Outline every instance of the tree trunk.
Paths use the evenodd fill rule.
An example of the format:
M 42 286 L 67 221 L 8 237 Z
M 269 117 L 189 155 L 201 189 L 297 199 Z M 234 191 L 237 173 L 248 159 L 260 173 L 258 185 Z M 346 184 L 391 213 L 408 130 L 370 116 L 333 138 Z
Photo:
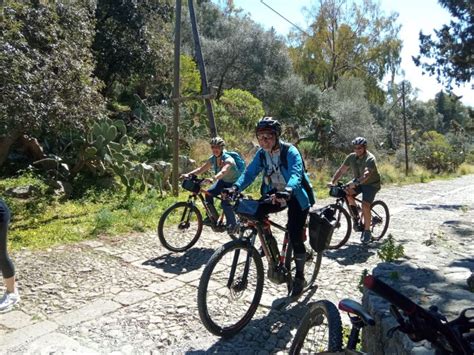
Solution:
M 29 157 L 34 161 L 40 160 L 45 158 L 45 155 L 43 151 L 43 147 L 40 144 L 37 139 L 33 137 L 29 137 L 28 135 L 22 135 L 18 138 L 18 142 L 20 145 L 20 150 L 22 151 Z
M 22 136 L 22 132 L 14 130 L 7 135 L 2 137 L 0 137 L 0 167 L 4 164 L 8 156 L 12 144 L 16 142 L 16 140 Z

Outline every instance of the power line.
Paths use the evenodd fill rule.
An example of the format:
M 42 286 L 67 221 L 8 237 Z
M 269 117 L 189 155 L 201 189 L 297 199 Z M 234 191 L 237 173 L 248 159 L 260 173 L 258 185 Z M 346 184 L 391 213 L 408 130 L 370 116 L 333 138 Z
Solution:
M 267 4 L 262 0 L 259 1 L 263 4 L 278 15 L 279 16 L 289 23 L 294 27 L 298 29 L 300 31 L 308 36 L 310 36 L 307 32 L 302 29 L 297 25 L 292 22 L 284 16 L 274 9 Z

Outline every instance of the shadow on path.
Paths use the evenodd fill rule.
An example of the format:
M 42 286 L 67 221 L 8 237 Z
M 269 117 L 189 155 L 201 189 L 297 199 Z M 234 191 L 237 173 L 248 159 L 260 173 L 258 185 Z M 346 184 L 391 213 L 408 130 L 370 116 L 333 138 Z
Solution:
M 200 354 L 233 353 L 257 353 L 262 350 L 272 354 L 279 351 L 287 351 L 287 345 L 293 338 L 291 331 L 299 326 L 301 320 L 308 309 L 308 305 L 312 297 L 317 290 L 317 286 L 308 291 L 298 302 L 290 302 L 289 297 L 283 297 L 275 299 L 268 314 L 260 319 L 251 320 L 239 333 L 229 338 L 221 338 L 207 350 L 195 350 L 185 352 L 193 355 Z M 265 347 L 261 346 L 265 343 Z
M 339 249 L 333 250 L 326 250 L 324 253 L 324 257 L 331 259 L 342 265 L 351 265 L 365 262 L 376 253 L 371 249 L 376 249 L 380 244 L 373 242 L 367 246 L 360 243 L 351 243 L 345 245 Z
M 168 273 L 180 274 L 184 272 L 188 272 L 199 269 L 202 265 L 206 264 L 209 259 L 215 250 L 210 248 L 193 248 L 188 250 L 183 254 L 179 254 L 179 255 L 171 253 L 165 254 L 156 258 L 147 260 L 141 265 L 151 266 L 157 268 L 159 268 Z

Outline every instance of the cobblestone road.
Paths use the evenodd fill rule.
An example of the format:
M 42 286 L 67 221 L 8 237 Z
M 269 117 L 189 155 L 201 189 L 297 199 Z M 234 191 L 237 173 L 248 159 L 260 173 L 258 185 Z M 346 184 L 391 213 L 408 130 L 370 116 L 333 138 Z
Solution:
M 363 270 L 372 268 L 380 262 L 377 253 L 377 243 L 365 248 L 354 234 L 346 246 L 339 250 L 326 252 L 318 279 L 318 288 L 298 303 L 287 304 L 283 307 L 272 307 L 273 302 L 286 296 L 286 285 L 277 286 L 266 281 L 262 301 L 253 319 L 247 327 L 233 338 L 225 340 L 209 334 L 199 320 L 196 301 L 198 281 L 205 264 L 216 248 L 228 240 L 226 234 L 214 234 L 206 227 L 200 240 L 191 250 L 180 254 L 169 253 L 160 244 L 154 233 L 137 234 L 126 237 L 108 237 L 38 252 L 22 251 L 13 255 L 17 269 L 22 300 L 20 306 L 13 311 L 0 315 L 0 353 L 16 354 L 35 353 L 54 354 L 89 353 L 112 354 L 135 354 L 173 352 L 182 353 L 249 352 L 256 353 L 285 352 L 295 332 L 308 301 L 326 298 L 334 302 L 344 297 L 361 298 L 357 286 Z M 398 187 L 385 187 L 378 196 L 388 203 L 392 217 L 389 231 L 397 241 L 404 244 L 407 259 L 415 259 L 445 274 L 453 271 L 473 272 L 474 250 L 472 239 L 474 227 L 474 174 L 452 180 Z M 319 200 L 316 206 L 323 206 L 332 200 Z M 456 266 L 455 260 L 463 260 L 464 264 Z

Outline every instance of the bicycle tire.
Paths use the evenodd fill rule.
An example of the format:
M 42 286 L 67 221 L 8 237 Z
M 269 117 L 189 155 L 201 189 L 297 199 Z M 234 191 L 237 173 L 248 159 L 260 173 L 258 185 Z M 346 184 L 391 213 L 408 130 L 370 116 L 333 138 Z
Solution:
M 208 331 L 217 336 L 230 337 L 236 334 L 249 323 L 256 311 L 262 295 L 264 282 L 264 270 L 261 256 L 256 249 L 244 240 L 235 240 L 225 244 L 214 252 L 205 267 L 199 283 L 197 300 L 200 319 Z M 237 263 L 237 267 L 232 284 L 228 287 L 229 280 L 226 271 L 231 271 L 231 267 L 237 254 L 239 260 L 245 260 L 249 257 L 250 263 L 249 268 L 253 274 L 248 274 L 247 283 L 242 283 L 242 274 L 246 263 Z M 231 304 L 223 305 L 228 301 L 238 303 L 242 304 Z M 238 320 L 227 321 L 231 317 Z M 256 290 L 251 291 L 249 285 Z M 242 315 L 235 316 L 238 312 Z
M 305 263 L 304 274 L 305 280 L 307 284 L 303 290 L 304 293 L 311 288 L 312 288 L 318 276 L 321 265 L 323 254 L 323 252 L 317 252 L 312 249 L 308 241 L 305 242 L 306 254 L 306 259 Z M 292 277 L 294 277 L 296 271 L 296 267 L 294 262 L 293 253 L 293 248 L 290 242 L 288 245 L 285 259 L 290 262 L 286 264 L 287 269 L 290 268 Z M 291 282 L 287 284 L 288 292 L 290 294 L 292 287 L 292 278 Z M 290 266 L 287 265 L 291 262 Z
M 327 300 L 321 300 L 310 304 L 308 307 L 309 308 L 298 327 L 295 337 L 290 347 L 289 354 L 294 355 L 302 353 L 316 353 L 335 352 L 342 351 L 342 324 L 340 315 L 336 306 L 331 302 Z M 322 339 L 318 338 L 322 335 Z
M 380 240 L 384 236 L 387 231 L 389 224 L 390 220 L 390 216 L 388 207 L 385 202 L 380 200 L 376 200 L 371 205 L 371 214 L 372 218 L 371 225 L 372 239 L 376 241 Z
M 352 223 L 351 218 L 348 211 L 340 205 L 335 204 L 331 204 L 330 207 L 335 211 L 334 215 L 335 221 L 335 226 L 334 230 L 328 249 L 337 249 L 343 246 L 348 241 L 351 234 Z
M 202 215 L 198 208 L 194 205 L 187 202 L 177 202 L 168 208 L 161 216 L 158 224 L 157 231 L 158 237 L 162 245 L 167 249 L 174 252 L 182 252 L 192 247 L 197 241 L 201 235 L 203 226 Z M 196 221 L 190 221 L 193 215 L 196 217 Z M 187 214 L 186 221 L 183 221 L 183 217 Z M 177 231 L 178 235 L 173 237 Z M 176 243 L 182 243 L 179 245 Z

